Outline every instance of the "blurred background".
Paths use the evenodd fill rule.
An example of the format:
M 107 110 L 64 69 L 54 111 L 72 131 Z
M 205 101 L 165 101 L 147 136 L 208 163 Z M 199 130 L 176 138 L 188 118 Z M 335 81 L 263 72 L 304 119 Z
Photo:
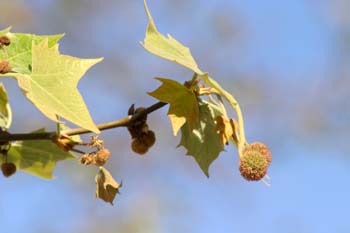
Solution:
M 309 233 L 350 232 L 349 213 L 350 145 L 349 141 L 350 119 L 350 0 L 229 1 L 169 0 L 158 1 L 149 0 L 149 6 L 160 32 L 169 33 L 190 48 L 201 69 L 208 72 L 239 100 L 243 111 L 248 142 L 263 141 L 271 148 L 273 161 L 269 170 L 271 188 L 261 183 L 246 182 L 239 174 L 237 152 L 231 145 L 211 166 L 208 180 L 192 157 L 185 156 L 184 148 L 175 149 L 180 139 L 174 138 L 166 115 L 167 106 L 149 116 L 149 127 L 157 133 L 157 144 L 144 156 L 135 155 L 130 148 L 130 137 L 125 129 L 103 131 L 102 137 L 112 152 L 112 158 L 107 166 L 116 179 L 123 182 L 123 187 L 113 206 L 94 198 L 95 187 L 94 178 L 98 168 L 81 166 L 75 161 L 58 162 L 54 180 L 48 181 L 20 172 L 9 179 L 0 178 L 0 216 L 1 232 L 23 233 L 72 232 L 76 233 L 143 232 L 266 232 Z M 87 58 L 104 56 L 105 60 L 89 71 L 78 86 L 96 122 L 101 123 L 125 116 L 130 105 L 147 106 L 157 102 L 145 93 L 154 90 L 160 83 L 152 78 L 157 76 L 172 78 L 182 82 L 191 78 L 192 72 L 147 53 L 138 43 L 143 40 L 147 21 L 142 0 L 89 1 L 85 0 L 0 0 L 0 29 L 12 25 L 12 31 L 40 34 L 67 33 L 60 43 L 61 53 Z M 54 124 L 41 115 L 23 96 L 13 79 L 2 79 L 8 91 L 14 115 L 11 132 L 29 132 L 45 125 L 47 129 L 55 129 Z

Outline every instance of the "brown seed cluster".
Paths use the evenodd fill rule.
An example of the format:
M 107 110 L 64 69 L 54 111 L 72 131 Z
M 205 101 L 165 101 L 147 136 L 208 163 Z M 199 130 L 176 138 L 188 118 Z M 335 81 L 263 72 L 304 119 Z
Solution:
M 128 125 L 128 130 L 132 138 L 131 147 L 134 152 L 139 154 L 142 155 L 146 153 L 149 149 L 149 148 L 153 146 L 156 140 L 155 133 L 151 130 L 149 130 L 147 123 L 147 115 L 145 115 Z M 134 105 L 132 105 L 129 110 L 127 114 L 132 115 L 137 114 L 145 110 L 145 108 L 140 108 L 134 109 Z
M 241 174 L 246 180 L 251 181 L 258 181 L 262 179 L 266 175 L 268 167 L 270 164 L 272 159 L 270 151 L 265 144 L 259 142 L 255 142 L 244 147 L 243 154 L 240 159 L 239 169 Z
M 142 155 L 146 153 L 149 149 L 149 148 L 153 146 L 156 140 L 155 135 L 153 131 L 149 130 L 147 133 L 143 133 L 140 137 L 137 137 L 132 140 L 131 147 L 134 152 L 139 154 Z
M 11 72 L 12 69 L 10 63 L 8 61 L 4 60 L 3 60 L 1 61 L 0 62 L 0 74 L 5 74 Z
M 0 46 L 9 46 L 11 43 L 11 41 L 9 37 L 5 36 L 0 36 Z
M 16 172 L 16 165 L 14 163 L 4 162 L 3 164 L 2 162 L 1 168 L 2 172 L 5 177 L 8 177 L 12 175 Z
M 81 164 L 88 165 L 92 164 L 98 166 L 103 166 L 109 159 L 111 154 L 109 150 L 104 148 L 95 152 L 84 154 L 85 155 L 81 156 L 80 161 Z
M 9 46 L 11 43 L 10 37 L 9 39 L 7 36 L 0 36 L 0 47 L 7 46 Z

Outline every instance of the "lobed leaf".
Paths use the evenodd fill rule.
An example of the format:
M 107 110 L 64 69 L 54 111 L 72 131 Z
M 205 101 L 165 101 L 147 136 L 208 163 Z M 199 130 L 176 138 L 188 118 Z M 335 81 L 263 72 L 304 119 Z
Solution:
M 158 32 L 158 31 L 148 8 L 146 0 L 144 1 L 145 10 L 149 20 L 145 38 L 143 44 L 142 44 L 145 49 L 151 53 L 163 58 L 179 64 L 187 68 L 192 70 L 196 73 L 200 74 L 204 73 L 199 70 L 196 62 L 193 58 L 189 49 L 181 44 L 175 39 L 169 35 L 167 37 Z
M 102 58 L 96 59 L 83 59 L 59 54 L 58 44 L 50 48 L 48 42 L 48 38 L 36 45 L 33 41 L 32 50 L 32 70 L 31 74 L 13 74 L 26 97 L 45 115 L 52 120 L 57 122 L 57 115 L 62 117 L 74 123 L 95 133 L 99 133 L 98 129 L 92 120 L 82 97 L 77 88 L 78 81 L 86 72 L 91 67 L 102 60 Z
M 207 177 L 209 177 L 209 168 L 212 162 L 218 157 L 220 153 L 224 148 L 219 135 L 216 131 L 216 123 L 214 119 L 214 115 L 208 105 L 204 104 L 199 107 L 199 114 L 200 118 L 194 128 L 192 132 L 191 132 L 187 123 L 181 128 L 181 134 L 182 132 L 181 140 L 178 146 L 184 146 L 187 150 L 187 155 L 193 156 L 200 167 Z
M 181 84 L 176 81 L 168 79 L 162 78 L 155 78 L 163 83 L 159 88 L 152 92 L 148 93 L 148 94 L 157 99 L 163 102 L 169 103 L 170 105 L 168 113 L 172 126 L 174 135 L 177 135 L 178 131 L 188 121 L 189 128 L 193 129 L 199 117 L 199 110 L 197 98 L 195 94 L 192 90 Z
M 10 38 L 11 42 L 10 46 L 6 46 L 6 53 L 0 53 L 0 60 L 4 59 L 8 60 L 11 66 L 13 71 L 18 73 L 25 74 L 30 74 L 32 65 L 32 47 L 33 43 L 37 44 L 41 42 L 45 39 L 49 40 L 48 41 L 48 47 L 51 47 L 57 44 L 57 43 L 65 34 L 60 34 L 48 36 L 44 35 L 40 36 L 32 34 L 14 33 L 10 33 L 10 27 L 1 31 L 0 32 L 0 36 L 5 35 Z

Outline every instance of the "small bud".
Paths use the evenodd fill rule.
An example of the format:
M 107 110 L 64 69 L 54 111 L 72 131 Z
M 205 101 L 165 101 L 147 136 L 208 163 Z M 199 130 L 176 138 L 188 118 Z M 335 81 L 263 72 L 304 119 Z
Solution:
M 134 152 L 139 154 L 141 155 L 145 154 L 148 150 L 149 146 L 142 140 L 139 138 L 134 138 L 131 144 L 131 147 Z
M 133 103 L 129 108 L 128 111 L 128 115 L 133 115 L 135 112 L 135 108 Z
M 0 45 L 10 46 L 9 45 L 11 44 L 11 40 L 6 36 L 0 36 Z
M 4 162 L 3 164 L 2 162 L 1 168 L 2 172 L 5 177 L 8 177 L 12 175 L 16 172 L 16 165 L 12 163 L 10 163 Z
M 67 152 L 73 149 L 75 143 L 67 136 L 63 135 L 58 136 L 54 137 L 52 141 L 60 148 L 64 151 Z
M 12 69 L 10 63 L 8 61 L 4 60 L 3 60 L 1 61 L 0 62 L 0 74 L 5 74 L 11 72 Z

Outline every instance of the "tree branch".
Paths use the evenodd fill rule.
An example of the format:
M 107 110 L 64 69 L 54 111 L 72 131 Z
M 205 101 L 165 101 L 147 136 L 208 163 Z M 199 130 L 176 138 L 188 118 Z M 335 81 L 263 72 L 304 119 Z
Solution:
M 130 123 L 134 122 L 140 118 L 153 112 L 161 108 L 167 104 L 163 102 L 158 102 L 150 106 L 144 110 L 136 114 L 119 119 L 114 121 L 102 123 L 97 125 L 98 129 L 102 131 L 113 128 L 122 127 L 127 127 Z M 33 133 L 29 133 L 11 134 L 7 132 L 3 132 L 5 133 L 0 133 L 0 142 L 14 141 L 35 140 L 51 140 L 57 136 L 57 132 Z M 61 135 L 62 134 L 70 136 L 90 133 L 92 132 L 88 130 L 83 128 L 77 128 L 61 131 Z

